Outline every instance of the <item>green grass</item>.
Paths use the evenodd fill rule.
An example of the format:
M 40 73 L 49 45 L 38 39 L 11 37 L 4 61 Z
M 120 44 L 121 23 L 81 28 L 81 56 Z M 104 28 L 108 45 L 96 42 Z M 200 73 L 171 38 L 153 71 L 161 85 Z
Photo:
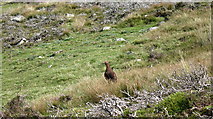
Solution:
M 102 63 L 107 60 L 111 61 L 111 65 L 116 69 L 120 68 L 116 62 L 120 62 L 119 60 L 121 55 L 125 56 L 124 57 L 122 62 L 124 63 L 130 60 L 128 55 L 123 50 L 126 43 L 115 41 L 115 37 L 122 37 L 117 31 L 114 31 L 115 34 L 109 35 L 109 32 L 105 32 L 93 34 L 70 34 L 73 38 L 65 40 L 60 40 L 54 41 L 47 43 L 40 43 L 35 46 L 31 48 L 19 49 L 14 48 L 4 52 L 3 57 L 3 61 L 4 71 L 3 78 L 8 80 L 2 80 L 5 85 L 3 88 L 3 92 L 5 92 L 3 100 L 7 100 L 8 97 L 11 97 L 15 94 L 19 92 L 26 92 L 27 95 L 30 95 L 28 99 L 33 99 L 41 95 L 44 95 L 53 91 L 58 92 L 63 90 L 67 85 L 75 83 L 80 79 L 84 77 L 97 77 L 101 76 L 105 69 L 104 65 Z M 50 57 L 55 52 L 63 49 L 63 52 Z M 130 40 L 132 36 L 128 36 L 123 38 Z M 134 54 L 131 58 L 135 59 L 138 57 Z M 41 90 L 44 86 L 45 89 Z M 121 45 L 125 45 L 122 48 Z M 107 33 L 109 36 L 106 37 Z M 19 88 L 20 90 L 15 89 Z M 61 86 L 61 88 L 57 87 Z
M 12 11 L 17 8 L 23 7 L 23 4 L 19 3 L 15 4 L 7 4 L 3 2 L 2 3 L 1 2 L 2 6 L 0 6 L 0 15 L 4 13 L 8 13 Z

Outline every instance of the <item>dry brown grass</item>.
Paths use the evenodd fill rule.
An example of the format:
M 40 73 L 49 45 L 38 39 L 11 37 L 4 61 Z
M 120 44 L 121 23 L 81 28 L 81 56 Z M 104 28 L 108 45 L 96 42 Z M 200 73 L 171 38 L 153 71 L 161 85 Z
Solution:
M 47 96 L 39 98 L 40 99 L 34 100 L 35 101 L 31 102 L 32 108 L 34 111 L 37 111 L 41 113 L 42 114 L 48 113 L 47 112 L 49 105 L 58 104 L 59 102 L 58 101 L 58 97 L 55 95 L 47 95 Z
M 154 30 L 150 32 L 145 33 L 144 36 L 146 38 L 154 40 L 162 40 L 175 38 L 183 36 L 192 36 L 196 38 L 198 40 L 204 40 L 209 39 L 210 18 L 210 10 L 208 9 L 200 9 L 199 11 L 195 10 L 194 11 L 190 10 L 187 10 L 176 12 L 171 17 L 172 20 L 169 20 L 166 24 L 159 26 L 161 27 L 157 30 Z M 163 34 L 165 35 L 162 35 Z
M 74 30 L 79 31 L 83 29 L 86 23 L 86 17 L 82 16 L 76 16 L 74 19 L 73 23 L 72 24 L 72 28 L 73 26 Z
M 11 15 L 16 15 L 21 13 L 22 14 L 29 13 L 33 11 L 35 11 L 35 9 L 34 5 L 26 4 L 23 5 L 16 8 L 11 11 Z

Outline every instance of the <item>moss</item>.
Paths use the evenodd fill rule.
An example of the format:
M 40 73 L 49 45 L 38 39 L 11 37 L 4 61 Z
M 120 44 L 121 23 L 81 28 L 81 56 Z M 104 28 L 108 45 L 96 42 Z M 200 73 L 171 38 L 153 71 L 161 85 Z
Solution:
M 164 109 L 165 107 L 168 112 L 168 114 L 172 115 L 176 115 L 175 114 L 183 112 L 185 110 L 190 108 L 191 106 L 191 104 L 189 98 L 186 93 L 182 92 L 179 92 L 172 94 L 167 97 L 162 101 L 158 104 L 157 103 L 156 108 L 160 111 L 164 111 Z
M 145 109 L 137 110 L 136 113 L 137 117 L 150 117 L 154 116 L 154 108 L 147 108 Z
M 124 110 L 123 115 L 123 117 L 129 117 L 129 114 L 131 114 L 131 111 L 129 109 L 125 109 L 127 110 Z

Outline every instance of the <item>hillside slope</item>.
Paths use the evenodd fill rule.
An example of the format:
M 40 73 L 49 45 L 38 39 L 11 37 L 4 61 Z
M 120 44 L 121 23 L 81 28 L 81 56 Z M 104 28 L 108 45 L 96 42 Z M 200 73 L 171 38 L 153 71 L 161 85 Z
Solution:
M 204 3 L 194 4 L 193 8 L 190 4 L 179 3 L 177 4 L 164 3 L 151 5 L 149 8 L 135 9 L 122 15 L 118 14 L 113 18 L 117 22 L 109 23 L 101 23 L 106 20 L 104 12 L 106 8 L 96 4 L 89 7 L 84 7 L 84 5 L 72 4 L 36 4 L 17 4 L 10 4 L 17 7 L 4 14 L 0 22 L 3 26 L 2 38 L 4 42 L 3 61 L 3 80 L 1 80 L 3 85 L 1 93 L 3 104 L 7 108 L 8 102 L 18 95 L 24 95 L 30 109 L 33 114 L 47 116 L 54 115 L 57 109 L 62 110 L 54 116 L 67 116 L 75 110 L 81 114 L 88 108 L 85 103 L 89 102 L 98 103 L 100 99 L 97 95 L 108 93 L 120 97 L 126 96 L 119 91 L 122 90 L 133 92 L 135 89 L 140 90 L 144 89 L 152 91 L 157 87 L 154 79 L 157 77 L 168 77 L 170 73 L 178 69 L 188 67 L 189 63 L 195 65 L 200 64 L 210 69 L 210 52 L 211 48 L 209 26 L 210 28 L 210 7 L 208 3 Z M 108 60 L 118 75 L 118 83 L 110 85 L 106 83 L 103 74 L 105 68 L 103 62 Z M 28 9 L 22 9 L 18 6 L 24 6 Z M 26 113 L 17 111 L 17 115 L 20 113 Z M 104 28 L 108 27 L 109 30 L 104 30 Z M 5 4 L 4 10 L 8 4 Z M 76 116 L 71 114 L 70 116 Z

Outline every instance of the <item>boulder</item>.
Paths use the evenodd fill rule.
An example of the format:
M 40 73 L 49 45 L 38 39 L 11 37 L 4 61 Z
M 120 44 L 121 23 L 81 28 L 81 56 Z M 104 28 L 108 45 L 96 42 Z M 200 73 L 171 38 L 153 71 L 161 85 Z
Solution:
M 21 15 L 17 15 L 19 16 L 16 16 L 12 18 L 11 17 L 11 21 L 21 22 L 22 21 L 26 18 L 25 17 Z

